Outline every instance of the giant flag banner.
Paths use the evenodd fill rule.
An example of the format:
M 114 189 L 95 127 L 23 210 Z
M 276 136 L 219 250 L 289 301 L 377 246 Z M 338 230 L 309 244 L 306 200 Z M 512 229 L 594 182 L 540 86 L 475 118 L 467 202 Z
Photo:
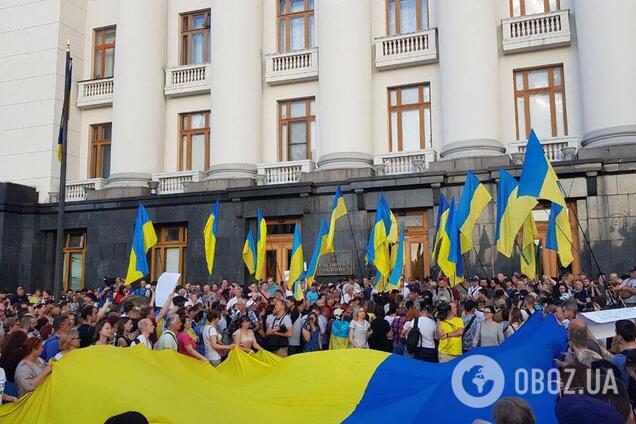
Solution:
M 347 214 L 347 210 L 343 195 L 339 185 L 338 185 L 334 198 L 331 213 L 331 215 L 327 240 L 327 248 L 332 249 L 334 248 L 333 243 L 335 233 L 336 225 L 336 221 Z
M 146 210 L 140 202 L 138 209 L 134 229 L 129 264 L 125 280 L 125 284 L 130 284 L 140 279 L 149 274 L 149 269 L 146 254 L 150 248 L 157 243 L 157 238 L 153 224 Z
M 266 249 L 267 227 L 266 222 L 262 214 L 260 209 L 258 209 L 257 214 L 257 224 L 256 253 L 256 263 L 255 278 L 258 280 L 264 280 L 266 277 Z
M 204 240 L 204 245 L 206 262 L 209 275 L 212 275 L 214 264 L 216 245 L 216 239 L 218 219 L 220 207 L 218 199 L 212 209 L 205 226 L 203 234 Z
M 493 199 L 483 184 L 479 180 L 470 169 L 467 174 L 466 179 L 456 211 L 456 224 L 459 230 L 461 253 L 467 253 L 473 246 L 472 235 L 476 221 L 486 205 Z
M 548 228 L 546 236 L 546 248 L 556 251 L 558 254 L 560 262 L 563 267 L 568 267 L 573 260 L 572 249 L 572 233 L 569 221 L 568 208 L 552 202 L 548 223 Z

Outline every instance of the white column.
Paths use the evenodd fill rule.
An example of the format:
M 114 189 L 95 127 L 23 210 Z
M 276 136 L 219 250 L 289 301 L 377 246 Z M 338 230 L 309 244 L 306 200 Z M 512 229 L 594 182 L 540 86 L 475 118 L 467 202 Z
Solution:
M 256 173 L 256 165 L 261 159 L 262 84 L 262 60 L 261 56 L 262 34 L 262 0 L 212 0 L 211 5 L 211 164 L 208 179 L 253 178 Z
M 165 104 L 164 91 L 166 47 L 167 0 L 118 0 L 115 56 L 111 166 L 111 176 L 108 187 L 146 187 L 152 173 L 163 171 L 165 114 Z
M 500 155 L 505 153 L 505 149 L 499 141 L 498 63 L 498 50 L 497 27 L 495 1 L 472 1 L 444 0 L 438 2 L 438 19 L 442 124 L 443 138 L 440 156 L 444 159 L 451 159 Z
M 319 74 L 320 82 L 318 104 L 318 125 L 319 129 L 318 148 L 319 155 L 318 166 L 322 169 L 357 168 L 371 167 L 373 162 L 372 151 L 372 56 L 371 17 L 370 2 L 363 0 L 320 0 L 315 2 L 319 56 Z
M 581 144 L 586 147 L 597 147 L 611 145 L 636 143 L 636 55 L 634 51 L 634 40 L 636 40 L 636 27 L 633 22 L 636 17 L 636 2 L 632 0 L 614 0 L 600 3 L 584 1 L 576 1 L 574 14 L 576 26 L 581 83 L 584 133 Z

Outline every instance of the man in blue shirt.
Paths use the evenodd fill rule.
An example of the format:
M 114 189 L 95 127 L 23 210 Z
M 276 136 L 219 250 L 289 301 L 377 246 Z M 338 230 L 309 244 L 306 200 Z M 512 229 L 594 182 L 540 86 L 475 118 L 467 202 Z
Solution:
M 70 329 L 72 325 L 72 323 L 67 314 L 62 314 L 54 318 L 52 326 L 55 333 L 44 342 L 43 349 L 40 357 L 46 362 L 55 357 L 60 350 L 59 347 L 59 336 L 64 332 Z
M 309 301 L 312 306 L 317 300 L 319 296 L 317 292 L 317 289 L 315 284 L 309 288 L 309 289 L 306 294 L 306 297 Z

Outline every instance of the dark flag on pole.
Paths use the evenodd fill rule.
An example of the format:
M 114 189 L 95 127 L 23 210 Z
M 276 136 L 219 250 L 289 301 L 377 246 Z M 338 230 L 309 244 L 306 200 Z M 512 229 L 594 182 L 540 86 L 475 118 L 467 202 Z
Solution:
M 63 105 L 61 120 L 58 138 L 58 145 L 57 156 L 59 161 L 62 161 L 63 147 L 63 141 L 67 130 L 69 114 L 70 96 L 72 77 L 72 60 L 69 49 L 67 49 L 65 67 L 65 85 Z

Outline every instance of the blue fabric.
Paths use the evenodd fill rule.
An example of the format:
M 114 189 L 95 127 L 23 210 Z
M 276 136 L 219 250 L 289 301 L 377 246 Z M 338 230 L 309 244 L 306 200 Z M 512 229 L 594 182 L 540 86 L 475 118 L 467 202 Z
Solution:
M 461 362 L 460 358 L 447 363 L 435 364 L 412 360 L 402 356 L 392 354 L 376 369 L 358 406 L 344 422 L 352 423 L 387 422 L 412 423 L 469 423 L 476 419 L 483 419 L 494 422 L 492 415 L 493 404 L 483 408 L 471 408 L 461 403 L 455 395 L 450 382 L 455 365 Z M 566 331 L 552 315 L 545 318 L 540 314 L 534 314 L 514 335 L 499 346 L 475 348 L 461 358 L 465 358 L 476 355 L 484 355 L 496 361 L 503 371 L 505 379 L 505 384 L 500 398 L 511 396 L 523 398 L 529 402 L 536 417 L 536 423 L 557 423 L 555 412 L 556 395 L 552 395 L 548 391 L 538 394 L 518 394 L 515 389 L 515 371 L 522 368 L 531 373 L 530 369 L 542 369 L 545 373 L 554 366 L 554 358 L 566 348 Z
M 548 164 L 545 158 L 545 154 L 541 145 L 533 129 L 526 145 L 526 150 L 524 160 L 518 192 L 518 196 L 523 196 L 540 197 L 542 189 L 548 170 Z
M 504 213 L 508 205 L 508 201 L 512 192 L 517 186 L 518 184 L 514 177 L 504 169 L 502 167 L 499 171 L 500 180 L 497 189 L 497 212 L 496 229 L 495 240 L 499 240 L 500 236 L 500 224 Z
M 312 352 L 319 351 L 320 349 L 319 344 L 320 330 L 321 329 L 317 328 L 311 333 L 310 341 L 305 341 L 304 347 L 304 351 L 307 352 Z
M 349 334 L 349 328 L 350 322 L 343 320 L 334 320 L 332 324 L 331 334 L 334 336 L 344 338 L 348 338 Z
M 318 293 L 310 290 L 306 293 L 306 297 L 310 302 L 310 304 L 314 304 L 317 301 L 318 297 Z
M 53 335 L 45 341 L 43 346 L 43 350 L 40 356 L 46 363 L 55 356 L 59 351 L 59 335 Z

